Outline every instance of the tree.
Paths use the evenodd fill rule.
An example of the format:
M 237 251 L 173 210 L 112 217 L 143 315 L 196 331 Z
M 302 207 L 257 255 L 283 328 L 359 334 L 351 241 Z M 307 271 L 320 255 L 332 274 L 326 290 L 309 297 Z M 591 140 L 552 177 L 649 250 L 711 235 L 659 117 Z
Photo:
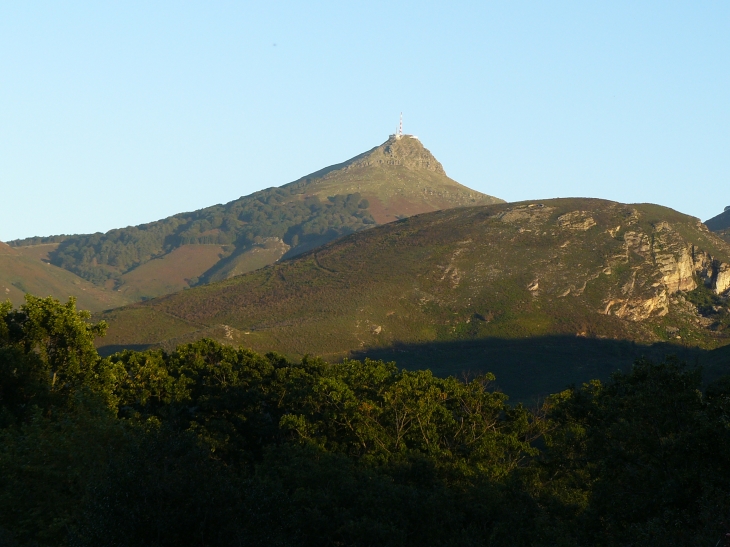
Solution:
M 89 323 L 90 312 L 76 310 L 76 301 L 72 297 L 65 305 L 52 297 L 42 298 L 25 295 L 26 303 L 16 310 L 8 303 L 0 305 L 0 406 L 17 417 L 30 405 L 45 407 L 49 405 L 65 405 L 80 389 L 85 388 L 106 398 L 109 404 L 113 403 L 114 370 L 102 364 L 94 344 L 95 337 L 105 334 L 106 322 Z
M 545 491 L 577 509 L 575 527 L 581 529 L 585 541 L 598 545 L 686 545 L 715 544 L 730 513 L 730 430 L 726 413 L 716 411 L 725 403 L 722 396 L 708 397 L 701 394 L 701 373 L 672 360 L 660 363 L 640 359 L 629 373 L 616 373 L 606 385 L 596 381 L 555 397 L 550 417 L 557 428 L 549 435 L 545 469 L 548 480 Z

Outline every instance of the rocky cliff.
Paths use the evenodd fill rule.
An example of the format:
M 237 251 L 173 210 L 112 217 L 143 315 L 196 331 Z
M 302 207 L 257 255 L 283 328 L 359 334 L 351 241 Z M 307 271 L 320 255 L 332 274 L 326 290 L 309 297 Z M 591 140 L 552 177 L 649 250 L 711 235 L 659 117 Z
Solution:
M 631 272 L 630 279 L 608 297 L 604 312 L 635 321 L 646 319 L 653 314 L 663 316 L 669 312 L 669 297 L 677 292 L 694 290 L 699 282 L 711 287 L 716 294 L 724 294 L 730 287 L 728 276 L 728 264 L 717 259 L 685 238 L 665 220 L 642 229 L 639 224 L 639 211 L 633 208 L 623 224 L 619 224 L 608 232 L 614 237 L 623 236 L 623 252 L 610 258 L 605 267 L 609 269 L 627 265 Z M 707 229 L 698 222 L 696 227 L 701 231 Z

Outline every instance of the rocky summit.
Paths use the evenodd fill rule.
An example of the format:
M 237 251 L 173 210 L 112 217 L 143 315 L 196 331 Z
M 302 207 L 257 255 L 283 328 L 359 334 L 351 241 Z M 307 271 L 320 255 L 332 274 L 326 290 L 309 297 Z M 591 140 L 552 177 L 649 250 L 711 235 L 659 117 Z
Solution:
M 305 189 L 307 195 L 317 195 L 321 197 L 345 193 L 359 193 L 369 201 L 371 214 L 378 223 L 384 223 L 415 214 L 462 206 L 503 203 L 501 199 L 486 195 L 466 187 L 448 177 L 442 165 L 416 136 L 408 135 L 399 136 L 393 135 L 384 143 L 347 161 L 313 173 L 288 185 Z

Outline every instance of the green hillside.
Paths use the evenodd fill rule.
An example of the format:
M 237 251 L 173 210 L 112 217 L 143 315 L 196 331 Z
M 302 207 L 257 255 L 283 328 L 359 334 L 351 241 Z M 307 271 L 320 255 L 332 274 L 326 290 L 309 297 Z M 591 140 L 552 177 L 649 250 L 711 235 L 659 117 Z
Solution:
M 0 242 L 0 302 L 9 300 L 16 306 L 23 304 L 25 294 L 49 296 L 64 300 L 71 296 L 77 299 L 79 307 L 93 311 L 100 311 L 128 304 L 131 300 L 116 292 L 99 287 L 70 272 L 43 261 L 47 256 L 49 246 L 40 245 L 29 247 L 13 248 Z
M 416 137 L 390 138 L 383 144 L 346 162 L 326 168 L 279 188 L 269 188 L 228 203 L 174 216 L 151 223 L 94 234 L 27 239 L 10 242 L 16 248 L 40 245 L 55 245 L 49 255 L 50 262 L 102 287 L 112 289 L 133 300 L 141 300 L 170 293 L 202 283 L 226 279 L 301 253 L 344 235 L 415 214 L 459 206 L 500 202 L 500 200 L 466 188 L 446 176 L 442 166 Z
M 705 222 L 708 228 L 726 241 L 730 242 L 730 208 L 726 207 L 724 212 L 710 219 Z
M 566 383 L 604 376 L 645 353 L 668 352 L 691 356 L 696 347 L 708 350 L 730 343 L 729 318 L 725 294 L 730 286 L 730 246 L 709 232 L 697 219 L 654 204 L 627 205 L 595 199 L 560 199 L 535 202 L 462 208 L 419 215 L 346 237 L 299 257 L 236 278 L 108 312 L 102 317 L 110 323 L 105 350 L 156 345 L 169 347 L 205 336 L 263 351 L 275 350 L 293 357 L 311 353 L 333 360 L 348 356 L 392 359 L 409 368 L 430 368 L 440 374 L 495 371 L 502 387 L 518 397 L 561 389 Z

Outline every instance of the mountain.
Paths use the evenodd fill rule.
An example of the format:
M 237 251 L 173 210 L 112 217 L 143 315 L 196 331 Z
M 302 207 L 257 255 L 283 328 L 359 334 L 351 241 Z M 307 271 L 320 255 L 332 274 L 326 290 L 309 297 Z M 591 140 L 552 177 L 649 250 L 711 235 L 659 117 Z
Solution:
M 431 369 L 441 374 L 489 370 L 497 374 L 499 385 L 519 398 L 562 390 L 566 384 L 603 376 L 643 355 L 669 352 L 692 358 L 694 348 L 712 349 L 730 343 L 730 319 L 725 296 L 730 288 L 730 246 L 709 231 L 698 219 L 652 204 L 628 205 L 596 199 L 560 199 L 452 209 L 415 216 L 351 235 L 292 259 L 242 276 L 108 312 L 100 316 L 111 324 L 102 351 L 110 352 L 123 347 L 171 346 L 205 336 L 263 351 L 277 351 L 293 357 L 311 353 L 335 360 L 346 356 L 394 359 L 402 366 Z
M 131 302 L 120 294 L 97 286 L 65 270 L 48 263 L 47 255 L 50 245 L 29 246 L 18 248 L 13 248 L 0 241 L 0 301 L 9 300 L 16 306 L 23 304 L 25 294 L 29 293 L 38 296 L 52 296 L 65 302 L 70 295 L 76 297 L 78 307 L 94 311 L 99 311 L 124 305 Z
M 730 242 L 730 206 L 726 207 L 725 208 L 724 212 L 710 219 L 705 222 L 708 228 L 726 241 Z
M 391 137 L 384 143 L 343 163 L 323 169 L 279 188 L 270 188 L 228 203 L 174 216 L 151 223 L 97 234 L 24 239 L 9 242 L 17 249 L 46 244 L 51 264 L 67 270 L 97 285 L 117 292 L 126 299 L 141 300 L 178 291 L 198 284 L 226 279 L 271 264 L 284 257 L 291 257 L 347 234 L 414 214 L 467 205 L 496 203 L 502 200 L 466 188 L 448 177 L 442 166 L 417 138 L 407 135 Z

